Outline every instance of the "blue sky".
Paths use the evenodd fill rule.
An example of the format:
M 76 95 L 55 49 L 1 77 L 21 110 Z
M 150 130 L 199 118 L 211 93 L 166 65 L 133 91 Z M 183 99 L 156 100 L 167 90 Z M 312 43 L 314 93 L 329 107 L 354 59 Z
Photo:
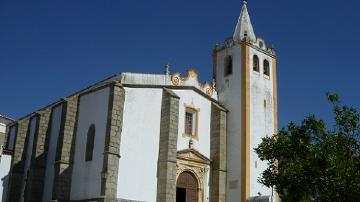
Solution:
M 159 73 L 163 72 L 163 66 L 167 61 L 172 64 L 171 71 L 184 73 L 190 67 L 195 68 L 199 71 L 202 81 L 211 80 L 212 64 L 211 52 L 214 44 L 232 35 L 240 12 L 241 0 L 183 0 L 179 1 L 169 0 L 106 0 L 102 1 L 84 0 L 36 0 L 32 1 L 2 0 L 0 4 L 0 52 L 1 88 L 0 113 L 14 118 L 18 118 L 104 78 L 121 71 Z M 268 44 L 274 44 L 278 57 L 279 125 L 284 126 L 290 121 L 297 122 L 307 115 L 314 114 L 327 120 L 331 118 L 330 107 L 325 98 L 325 92 L 330 91 L 339 93 L 344 103 L 360 108 L 360 92 L 359 88 L 360 64 L 358 60 L 360 53 L 360 13 L 357 9 L 360 5 L 359 1 L 352 0 L 346 1 L 325 0 L 307 1 L 275 0 L 271 1 L 259 0 L 248 0 L 248 7 L 256 35 L 265 39 Z

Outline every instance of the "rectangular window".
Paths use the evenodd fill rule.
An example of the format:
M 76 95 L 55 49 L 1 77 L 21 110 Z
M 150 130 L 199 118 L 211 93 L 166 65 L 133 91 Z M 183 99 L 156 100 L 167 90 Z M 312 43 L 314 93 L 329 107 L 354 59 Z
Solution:
M 198 140 L 198 122 L 199 116 L 198 118 L 199 109 L 194 108 L 193 106 L 187 105 L 185 104 L 184 130 L 184 137 L 190 137 L 194 139 Z
M 194 118 L 193 113 L 192 113 L 188 111 L 186 111 L 185 120 L 185 133 L 189 135 L 193 135 L 193 124 L 194 120 L 193 120 Z

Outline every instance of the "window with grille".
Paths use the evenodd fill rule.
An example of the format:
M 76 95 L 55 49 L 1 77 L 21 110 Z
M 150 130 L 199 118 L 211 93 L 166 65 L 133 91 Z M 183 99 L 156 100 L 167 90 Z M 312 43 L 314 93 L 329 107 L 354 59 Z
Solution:
M 196 110 L 192 108 L 186 107 L 185 114 L 185 129 L 184 133 L 189 136 L 196 136 L 197 122 L 197 112 Z
M 193 128 L 193 113 L 189 112 L 186 112 L 185 119 L 186 117 L 185 124 L 185 133 L 188 134 L 192 134 Z

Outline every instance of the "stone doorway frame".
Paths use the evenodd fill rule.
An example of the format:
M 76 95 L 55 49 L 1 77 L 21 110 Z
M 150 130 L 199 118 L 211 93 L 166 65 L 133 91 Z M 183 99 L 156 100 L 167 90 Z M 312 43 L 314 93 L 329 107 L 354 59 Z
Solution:
M 204 202 L 206 201 L 205 196 L 205 194 L 207 186 L 207 178 L 210 168 L 210 160 L 206 157 L 196 150 L 192 148 L 184 150 L 182 150 L 177 152 L 177 164 L 176 182 L 177 182 L 179 175 L 184 172 L 189 172 L 193 174 L 197 181 L 198 185 L 198 202 Z

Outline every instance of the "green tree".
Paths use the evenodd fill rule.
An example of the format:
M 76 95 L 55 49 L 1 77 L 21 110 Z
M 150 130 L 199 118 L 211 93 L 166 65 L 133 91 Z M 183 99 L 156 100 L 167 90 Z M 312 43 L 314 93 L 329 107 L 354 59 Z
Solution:
M 343 201 L 347 202 L 360 201 L 360 130 L 359 113 L 355 108 L 341 105 L 337 95 L 327 93 L 328 100 L 333 104 L 334 123 L 333 127 L 327 127 L 324 121 L 318 119 L 314 116 L 307 117 L 298 125 L 294 123 L 290 123 L 287 127 L 280 130 L 277 134 L 270 137 L 265 137 L 255 150 L 261 160 L 267 161 L 269 166 L 258 179 L 259 182 L 268 187 L 275 187 L 282 201 L 289 201 L 293 202 L 304 201 Z

